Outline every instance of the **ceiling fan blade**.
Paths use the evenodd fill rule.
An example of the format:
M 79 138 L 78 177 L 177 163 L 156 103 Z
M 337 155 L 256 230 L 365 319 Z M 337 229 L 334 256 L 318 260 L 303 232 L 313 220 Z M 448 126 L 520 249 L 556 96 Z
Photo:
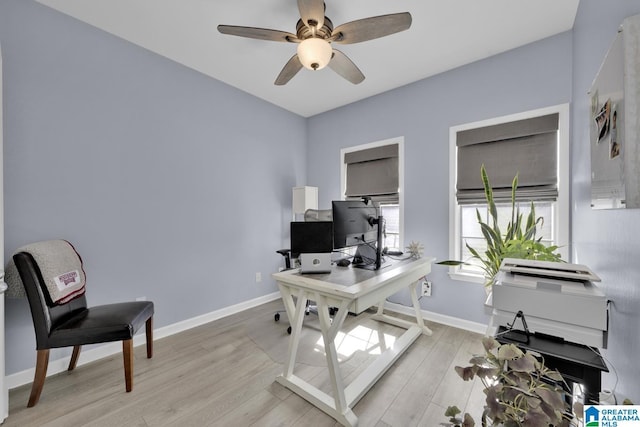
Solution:
M 274 83 L 276 85 L 284 85 L 290 81 L 300 70 L 303 67 L 296 53 L 285 65 L 276 79 Z
M 334 29 L 333 34 L 335 38 L 334 42 L 344 44 L 351 44 L 371 40 L 406 30 L 411 27 L 412 19 L 410 12 L 389 14 L 352 21 L 341 25 Z
M 328 65 L 331 69 L 344 78 L 354 84 L 360 84 L 365 78 L 364 74 L 360 70 L 345 54 L 335 48 L 333 51 L 333 56 Z
M 324 0 L 298 0 L 298 6 L 300 14 L 302 20 L 308 27 L 312 27 L 315 21 L 317 29 L 321 29 L 324 23 L 325 11 L 325 7 Z
M 277 30 L 241 26 L 223 25 L 218 25 L 217 30 L 223 34 L 270 41 L 289 42 L 299 42 L 297 36 L 291 33 Z

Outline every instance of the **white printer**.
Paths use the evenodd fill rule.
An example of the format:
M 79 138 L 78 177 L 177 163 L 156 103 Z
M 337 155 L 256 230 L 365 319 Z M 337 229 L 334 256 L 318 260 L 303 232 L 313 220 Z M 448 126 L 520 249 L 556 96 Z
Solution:
M 606 348 L 607 341 L 608 305 L 604 293 L 592 282 L 601 280 L 584 265 L 555 262 L 551 262 L 505 258 L 502 263 L 492 290 L 491 303 L 493 310 L 490 328 L 495 330 L 500 326 L 507 327 L 515 323 L 516 316 L 520 311 L 524 315 L 529 331 L 550 335 L 572 342 L 597 347 Z

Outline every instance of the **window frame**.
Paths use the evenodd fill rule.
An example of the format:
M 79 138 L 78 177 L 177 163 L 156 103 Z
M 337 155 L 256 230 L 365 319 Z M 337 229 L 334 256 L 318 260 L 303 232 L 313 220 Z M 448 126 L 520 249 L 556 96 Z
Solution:
M 569 195 L 570 187 L 570 155 L 569 151 L 570 139 L 570 107 L 567 103 L 474 122 L 450 127 L 449 140 L 449 158 L 450 162 L 449 187 L 449 259 L 458 259 L 458 255 L 461 251 L 461 210 L 456 199 L 457 153 L 457 133 L 461 131 L 526 119 L 549 114 L 558 113 L 558 150 L 557 154 L 558 182 L 558 196 L 555 209 L 553 209 L 553 221 L 554 241 L 559 247 L 559 252 L 564 260 L 570 261 L 569 255 L 570 223 Z M 480 274 L 459 271 L 460 267 L 450 267 L 449 272 L 450 279 L 479 283 L 485 283 L 484 277 Z
M 345 163 L 345 155 L 349 153 L 387 145 L 398 144 L 398 184 L 399 228 L 399 240 L 400 249 L 404 248 L 404 137 L 401 136 L 383 140 L 340 149 L 340 186 L 341 184 L 340 194 L 341 200 L 345 200 L 346 186 L 346 176 L 347 166 Z

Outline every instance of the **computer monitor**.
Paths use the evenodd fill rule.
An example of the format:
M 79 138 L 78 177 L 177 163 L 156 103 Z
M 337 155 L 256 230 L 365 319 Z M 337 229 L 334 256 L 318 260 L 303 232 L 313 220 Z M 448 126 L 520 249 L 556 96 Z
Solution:
M 333 250 L 333 223 L 329 221 L 320 221 L 316 222 L 291 222 L 290 235 L 291 253 L 294 258 L 303 253 L 331 253 Z
M 382 249 L 382 242 L 383 220 L 378 208 L 369 199 L 358 200 L 332 201 L 333 227 L 333 243 L 334 249 L 339 249 L 356 246 L 358 247 L 354 260 L 354 266 L 364 268 L 379 269 L 382 263 L 381 253 Z
M 343 201 L 332 201 L 333 230 L 333 241 L 334 249 L 338 249 L 357 246 L 364 243 L 375 243 L 377 239 L 377 225 L 370 219 L 376 219 L 378 216 L 378 212 L 375 206 L 371 202 L 367 203 L 361 200 L 347 200 Z

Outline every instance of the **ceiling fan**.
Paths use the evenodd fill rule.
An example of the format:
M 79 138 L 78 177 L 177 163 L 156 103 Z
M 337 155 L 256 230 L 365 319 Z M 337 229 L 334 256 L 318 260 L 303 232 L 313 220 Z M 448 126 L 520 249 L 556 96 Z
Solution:
M 382 37 L 406 30 L 411 26 L 412 18 L 408 12 L 383 15 L 356 20 L 340 25 L 334 29 L 333 24 L 330 19 L 325 16 L 325 5 L 324 0 L 297 0 L 300 17 L 296 26 L 296 34 L 283 31 L 252 27 L 225 25 L 218 25 L 218 32 L 225 34 L 270 41 L 298 43 L 297 53 L 287 62 L 275 81 L 275 85 L 283 85 L 290 81 L 303 66 L 311 70 L 319 70 L 328 65 L 333 70 L 347 80 L 354 84 L 360 83 L 366 78 L 358 67 L 342 52 L 331 47 L 331 43 L 350 44 L 366 41 Z

